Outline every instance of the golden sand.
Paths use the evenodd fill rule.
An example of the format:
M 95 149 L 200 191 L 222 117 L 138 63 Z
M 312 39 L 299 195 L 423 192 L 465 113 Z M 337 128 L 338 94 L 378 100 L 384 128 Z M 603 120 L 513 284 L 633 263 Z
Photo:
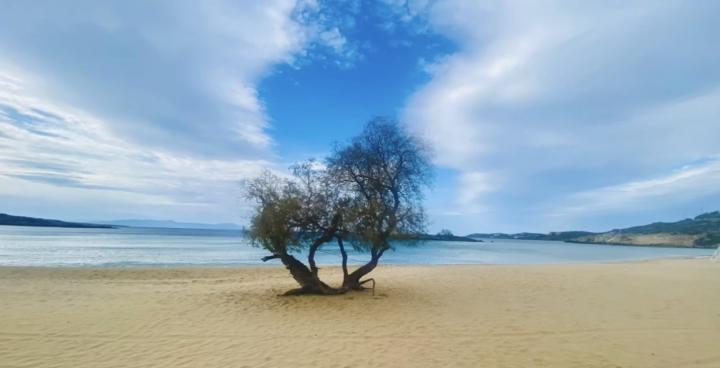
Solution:
M 283 268 L 135 269 L 0 268 L 0 367 L 431 367 L 720 367 L 720 264 L 704 260 L 669 260 L 652 262 L 613 264 L 516 266 L 382 266 L 373 274 L 379 283 L 375 297 L 369 292 L 332 297 L 279 297 L 275 295 L 294 286 Z M 337 273 L 337 269 L 326 269 L 324 273 Z

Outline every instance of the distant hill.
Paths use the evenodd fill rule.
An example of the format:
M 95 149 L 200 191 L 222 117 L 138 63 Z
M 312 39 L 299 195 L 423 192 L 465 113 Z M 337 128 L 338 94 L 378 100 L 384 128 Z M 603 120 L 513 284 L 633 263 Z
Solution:
M 578 238 L 582 236 L 592 235 L 596 233 L 581 231 L 569 231 L 567 232 L 552 232 L 547 234 L 537 233 L 529 233 L 527 232 L 511 234 L 501 233 L 474 233 L 466 236 L 470 238 L 481 239 L 507 239 L 530 240 L 543 240 L 564 241 Z
M 579 243 L 604 244 L 639 245 L 648 246 L 675 246 L 705 248 L 716 248 L 720 243 L 720 211 L 702 214 L 692 219 L 687 219 L 675 222 L 658 222 L 647 225 L 631 227 L 623 229 L 616 229 L 602 233 L 583 236 L 570 240 Z
M 422 234 L 414 237 L 412 240 L 435 241 L 452 241 L 473 242 L 483 242 L 482 240 L 473 238 L 468 236 L 443 235 L 442 235 Z
M 58 220 L 9 215 L 0 213 L 0 225 L 21 226 L 48 227 L 80 228 L 115 228 L 110 225 L 84 223 L 67 222 Z
M 243 228 L 239 225 L 231 223 L 218 223 L 214 224 L 182 222 L 178 222 L 171 220 L 158 220 L 136 219 L 122 219 L 124 220 L 101 221 L 96 221 L 104 224 L 120 226 L 140 227 L 163 228 L 175 228 L 198 229 L 205 229 L 220 230 L 224 229 L 233 230 L 239 230 Z
M 478 239 L 509 239 L 532 240 L 550 240 L 580 243 L 649 246 L 709 248 L 714 248 L 720 245 L 720 210 L 703 214 L 691 219 L 687 219 L 675 222 L 658 222 L 647 225 L 619 229 L 598 233 L 580 231 L 552 232 L 547 234 L 535 233 L 518 233 L 514 234 L 496 233 L 475 233 L 467 236 Z

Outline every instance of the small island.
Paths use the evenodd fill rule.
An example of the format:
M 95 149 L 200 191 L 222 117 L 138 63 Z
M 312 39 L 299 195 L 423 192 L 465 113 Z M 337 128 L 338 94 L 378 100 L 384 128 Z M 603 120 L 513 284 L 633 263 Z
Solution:
M 460 236 L 454 235 L 450 230 L 444 229 L 436 234 L 420 234 L 410 239 L 412 240 L 427 241 L 449 241 L 472 242 L 483 242 L 483 240 L 474 238 L 469 236 Z

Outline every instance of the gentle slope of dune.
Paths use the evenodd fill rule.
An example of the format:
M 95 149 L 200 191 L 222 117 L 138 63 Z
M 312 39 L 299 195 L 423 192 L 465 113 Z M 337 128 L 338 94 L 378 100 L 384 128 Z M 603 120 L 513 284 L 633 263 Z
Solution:
M 193 269 L 70 269 L 0 268 L 0 366 L 7 367 L 347 367 L 716 367 L 720 366 L 720 264 L 704 260 L 672 260 L 640 263 L 577 265 L 505 266 L 381 266 L 374 275 L 379 282 L 375 297 L 370 292 L 333 297 L 276 297 L 278 293 L 294 285 L 281 268 Z M 337 269 L 323 269 L 327 273 L 337 273 Z

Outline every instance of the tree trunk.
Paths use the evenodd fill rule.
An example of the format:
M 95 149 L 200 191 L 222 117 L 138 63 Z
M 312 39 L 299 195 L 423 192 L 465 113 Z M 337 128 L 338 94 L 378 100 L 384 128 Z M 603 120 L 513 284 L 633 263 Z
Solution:
M 333 219 L 333 225 L 329 228 L 325 230 L 321 237 L 317 238 L 311 245 L 309 248 L 308 257 L 308 264 L 312 273 L 317 277 L 319 269 L 316 264 L 315 260 L 315 256 L 317 251 L 323 244 L 332 240 L 334 236 L 337 231 L 337 224 L 339 220 L 339 216 L 336 215 Z
M 348 256 L 346 251 L 344 245 L 343 241 L 341 237 L 338 237 L 337 239 L 340 251 L 342 258 L 342 263 L 341 263 L 343 274 L 343 280 L 345 281 L 348 277 L 348 270 L 347 266 Z
M 300 286 L 300 288 L 291 290 L 285 293 L 285 295 L 315 294 L 328 295 L 338 294 L 340 290 L 330 287 L 319 279 L 316 274 L 311 271 L 308 267 L 291 255 L 287 254 L 278 256 L 296 281 Z
M 321 242 L 315 242 L 310 246 L 308 254 L 308 263 L 310 270 L 315 277 L 318 277 L 318 273 L 319 269 L 318 268 L 315 261 L 315 256 L 317 251 L 320 246 Z
M 373 279 L 362 280 L 362 278 L 374 270 L 383 254 L 389 247 L 380 248 L 380 250 L 372 249 L 370 261 L 349 274 L 347 264 L 348 256 L 342 239 L 338 237 L 337 239 L 342 257 L 342 262 L 343 282 L 341 288 L 334 288 L 321 281 L 318 275 L 316 267 L 309 267 L 290 254 L 274 254 L 270 256 L 263 257 L 263 261 L 274 259 L 280 259 L 286 268 L 300 287 L 286 292 L 285 296 L 309 294 L 326 295 L 332 295 L 343 294 L 352 290 L 364 290 L 363 284 Z M 309 259 L 313 260 L 314 256 Z
M 370 279 L 361 282 L 362 277 L 368 274 L 374 270 L 378 264 L 379 260 L 383 254 L 388 248 L 387 246 L 379 250 L 372 249 L 371 254 L 371 258 L 369 262 L 362 266 L 357 269 L 345 277 L 341 289 L 350 290 L 362 290 L 366 289 L 361 285 L 366 281 L 369 281 Z

